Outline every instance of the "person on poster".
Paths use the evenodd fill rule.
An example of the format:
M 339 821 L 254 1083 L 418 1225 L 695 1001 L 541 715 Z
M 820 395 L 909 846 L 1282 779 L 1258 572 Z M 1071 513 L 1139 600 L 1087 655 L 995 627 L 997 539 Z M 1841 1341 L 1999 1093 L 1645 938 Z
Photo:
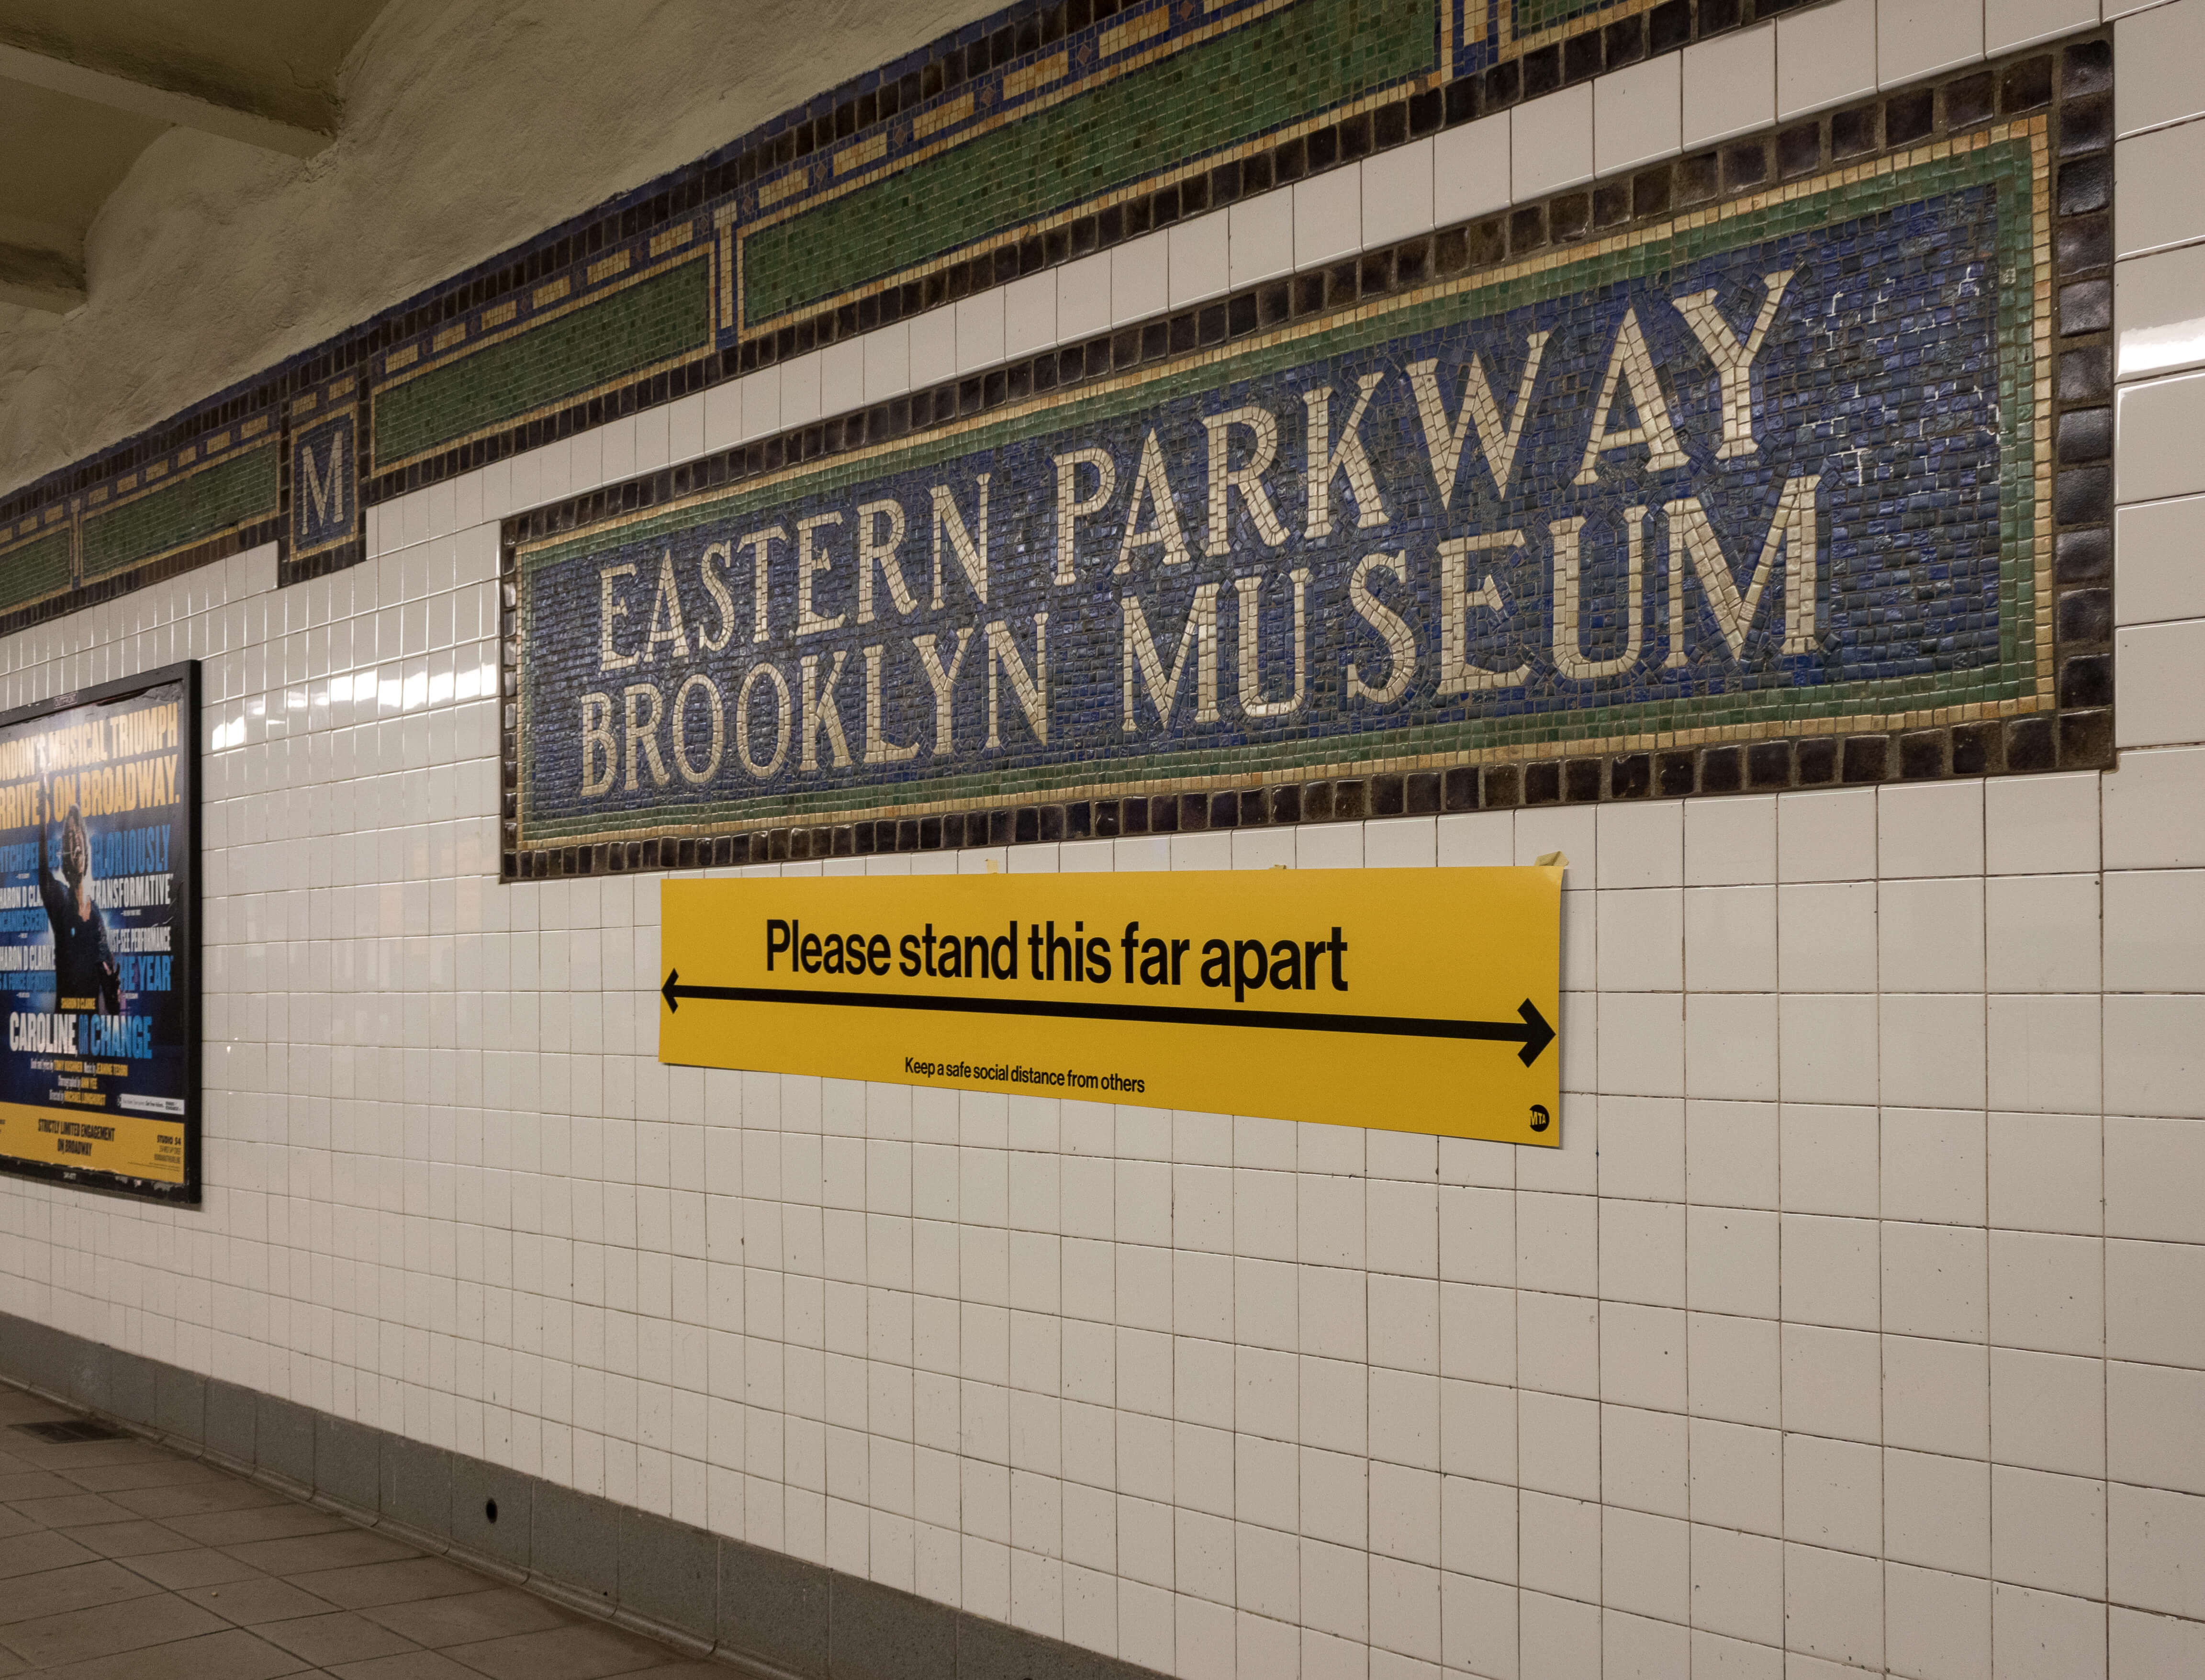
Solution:
M 57 1010 L 96 1010 L 112 1014 L 122 1012 L 118 968 L 109 945 L 103 914 L 91 894 L 91 857 L 88 834 L 80 808 L 72 805 L 62 824 L 62 861 L 66 886 L 56 880 L 50 868 L 47 828 L 53 807 L 42 741 L 39 882 L 42 900 L 53 929 Z

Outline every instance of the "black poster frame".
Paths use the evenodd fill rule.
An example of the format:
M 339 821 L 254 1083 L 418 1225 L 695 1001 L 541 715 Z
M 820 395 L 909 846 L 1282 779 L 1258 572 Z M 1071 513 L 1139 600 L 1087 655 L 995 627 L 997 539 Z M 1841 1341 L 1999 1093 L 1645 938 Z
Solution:
M 184 1177 L 177 1184 L 90 1168 L 29 1161 L 0 1152 L 0 1173 L 165 1203 L 196 1207 L 202 1202 L 204 1027 L 201 972 L 200 661 L 191 659 L 0 713 L 0 731 L 86 707 L 123 700 L 169 684 L 181 685 L 183 706 L 177 733 L 177 793 L 181 812 L 181 845 L 172 845 L 172 948 L 180 973 L 172 987 L 180 995 L 185 1056 Z

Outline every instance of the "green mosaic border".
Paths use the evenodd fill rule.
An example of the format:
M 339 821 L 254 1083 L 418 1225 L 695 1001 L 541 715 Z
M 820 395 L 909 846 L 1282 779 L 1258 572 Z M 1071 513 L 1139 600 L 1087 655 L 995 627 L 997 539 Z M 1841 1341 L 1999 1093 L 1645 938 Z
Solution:
M 1262 135 L 1382 86 L 1439 68 L 1437 9 L 1430 0 L 1305 0 L 948 147 L 945 151 L 750 233 L 738 228 L 742 329 L 810 307 L 1122 184 Z
M 1102 394 L 1047 401 L 1006 420 L 930 435 L 904 447 L 864 453 L 646 515 L 525 547 L 518 555 L 524 643 L 537 603 L 526 583 L 535 571 L 599 549 L 609 537 L 633 543 L 787 502 L 796 489 L 828 489 L 948 460 L 1091 418 L 1101 419 L 1459 320 L 1501 313 L 1560 290 L 1583 291 L 1802 229 L 1843 223 L 1953 188 L 1990 184 L 1998 190 L 2000 400 L 2001 413 L 2001 597 L 2006 607 L 1998 667 L 1829 686 L 1776 715 L 1752 703 L 1770 689 L 1747 686 L 1736 693 L 1418 725 L 1317 739 L 1190 751 L 1093 763 L 996 769 L 845 788 L 752 793 L 724 800 L 531 822 L 526 757 L 532 683 L 524 661 L 520 702 L 522 847 L 588 836 L 606 839 L 892 805 L 905 810 L 1102 785 L 1121 786 L 1281 771 L 1343 761 L 1448 756 L 1766 722 L 1777 732 L 1854 715 L 2019 699 L 2036 687 L 2036 234 L 2041 221 L 2031 123 L 1978 145 L 1939 144 L 1934 155 L 1794 196 L 1782 194 L 1652 237 L 1630 236 L 1608 249 L 1448 288 L 1337 326 L 1281 337 L 1244 353 L 1198 360 Z
M 633 380 L 677 358 L 709 350 L 713 337 L 709 245 L 657 273 L 585 300 L 568 312 L 373 389 L 371 472 L 383 472 L 487 431 L 507 429 L 547 406 L 564 403 L 608 383 Z
M 172 478 L 166 485 L 137 494 L 133 499 L 82 519 L 82 579 L 87 582 L 116 574 L 258 519 L 275 518 L 279 508 L 279 464 L 276 437 Z

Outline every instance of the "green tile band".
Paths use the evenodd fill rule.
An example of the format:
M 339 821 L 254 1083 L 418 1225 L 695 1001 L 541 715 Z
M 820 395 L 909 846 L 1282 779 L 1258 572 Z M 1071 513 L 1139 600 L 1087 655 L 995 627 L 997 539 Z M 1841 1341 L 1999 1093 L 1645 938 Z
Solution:
M 374 471 L 382 471 L 485 430 L 514 424 L 544 407 L 650 370 L 685 353 L 705 348 L 710 335 L 708 265 L 701 255 L 690 260 L 376 393 L 372 432 Z
M 12 609 L 66 587 L 71 580 L 71 531 L 66 524 L 0 558 L 0 610 Z
M 199 469 L 110 510 L 86 517 L 83 522 L 83 578 L 89 582 L 196 543 L 247 523 L 276 517 L 278 508 L 278 460 L 274 439 Z
M 811 305 L 1162 168 L 1173 167 L 1435 68 L 1436 17 L 1429 0 L 1303 0 L 1270 16 L 1170 56 L 744 238 L 741 249 L 744 326 Z

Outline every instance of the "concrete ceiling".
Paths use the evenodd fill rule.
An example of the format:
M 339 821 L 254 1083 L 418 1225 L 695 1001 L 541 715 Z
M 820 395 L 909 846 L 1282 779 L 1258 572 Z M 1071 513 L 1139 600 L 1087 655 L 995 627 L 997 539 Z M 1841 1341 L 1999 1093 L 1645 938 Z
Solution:
M 146 147 L 172 127 L 186 127 L 294 157 L 312 156 L 330 142 L 341 117 L 338 67 L 386 0 L 0 0 L 0 301 L 62 313 L 85 302 L 84 240 L 101 206 Z

